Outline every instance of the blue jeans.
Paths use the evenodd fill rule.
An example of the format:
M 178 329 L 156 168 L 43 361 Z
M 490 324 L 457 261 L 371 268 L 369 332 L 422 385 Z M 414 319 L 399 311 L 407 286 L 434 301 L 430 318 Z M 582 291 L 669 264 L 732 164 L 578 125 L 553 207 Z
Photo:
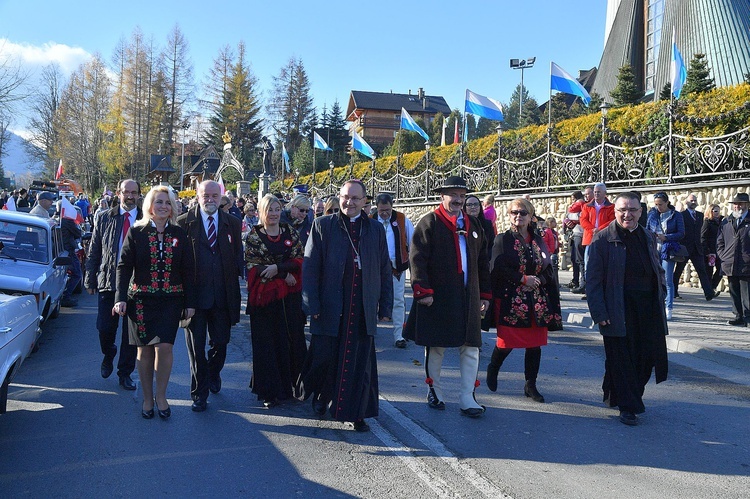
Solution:
M 665 272 L 666 286 L 667 291 L 665 301 L 665 308 L 671 310 L 673 307 L 673 303 L 675 292 L 675 288 L 673 280 L 674 271 L 675 267 L 675 263 L 667 260 L 662 260 L 661 265 Z

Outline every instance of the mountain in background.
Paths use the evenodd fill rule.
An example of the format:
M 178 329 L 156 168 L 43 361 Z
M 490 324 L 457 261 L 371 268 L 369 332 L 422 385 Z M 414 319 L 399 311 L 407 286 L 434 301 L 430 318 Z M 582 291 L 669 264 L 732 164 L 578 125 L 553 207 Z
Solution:
M 37 162 L 32 162 L 25 151 L 24 143 L 24 139 L 12 132 L 8 131 L 10 138 L 5 144 L 5 149 L 1 158 L 6 177 L 10 177 L 13 172 L 17 179 L 22 176 L 34 175 L 41 169 L 43 165 Z

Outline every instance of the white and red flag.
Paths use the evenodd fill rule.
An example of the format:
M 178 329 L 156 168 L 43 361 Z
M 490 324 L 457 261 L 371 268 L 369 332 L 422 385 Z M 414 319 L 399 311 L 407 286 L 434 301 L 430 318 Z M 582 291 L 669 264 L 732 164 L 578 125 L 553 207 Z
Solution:
M 55 178 L 56 180 L 61 178 L 60 177 L 63 175 L 63 163 L 61 158 L 57 169 Z
M 78 224 L 83 224 L 84 220 L 80 212 L 72 205 L 68 199 L 63 196 L 61 199 L 60 210 L 61 218 L 66 218 L 74 220 Z

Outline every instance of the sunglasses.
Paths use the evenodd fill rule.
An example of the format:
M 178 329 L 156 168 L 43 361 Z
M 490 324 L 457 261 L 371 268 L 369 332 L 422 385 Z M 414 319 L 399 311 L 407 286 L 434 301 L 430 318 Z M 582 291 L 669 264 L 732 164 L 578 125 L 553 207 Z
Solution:
M 298 208 L 298 212 L 299 211 L 303 213 L 306 213 L 310 210 L 307 208 Z
M 326 211 L 327 214 L 338 213 L 340 212 L 340 209 L 336 208 L 332 209 L 330 209 Z
M 511 215 L 516 216 L 520 215 L 520 216 L 524 217 L 530 214 L 529 213 L 529 212 L 525 210 L 512 210 L 510 211 Z

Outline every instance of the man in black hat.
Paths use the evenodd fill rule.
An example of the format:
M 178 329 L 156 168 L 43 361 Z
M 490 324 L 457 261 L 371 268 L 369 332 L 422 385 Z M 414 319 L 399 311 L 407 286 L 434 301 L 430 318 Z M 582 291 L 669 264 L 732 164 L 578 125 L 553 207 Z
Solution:
M 750 204 L 750 196 L 746 193 L 738 193 L 732 200 L 732 213 L 722 221 L 717 240 L 717 256 L 721 261 L 722 270 L 728 278 L 729 290 L 735 318 L 727 322 L 730 325 L 745 327 L 750 320 L 750 217 L 748 217 L 748 208 Z
M 425 347 L 425 361 L 426 381 L 429 386 L 427 399 L 428 407 L 439 410 L 446 409 L 440 385 L 441 369 L 445 348 L 459 348 L 461 383 L 459 403 L 461 414 L 470 417 L 480 417 L 486 409 L 476 402 L 474 395 L 479 364 L 479 348 L 481 344 L 481 316 L 488 308 L 491 292 L 486 242 L 479 220 L 462 211 L 468 189 L 464 178 L 452 176 L 446 179 L 442 187 L 436 189 L 440 194 L 440 204 L 436 210 L 424 216 L 415 229 L 410 250 L 411 281 L 414 299 L 404 332 L 405 338 Z

